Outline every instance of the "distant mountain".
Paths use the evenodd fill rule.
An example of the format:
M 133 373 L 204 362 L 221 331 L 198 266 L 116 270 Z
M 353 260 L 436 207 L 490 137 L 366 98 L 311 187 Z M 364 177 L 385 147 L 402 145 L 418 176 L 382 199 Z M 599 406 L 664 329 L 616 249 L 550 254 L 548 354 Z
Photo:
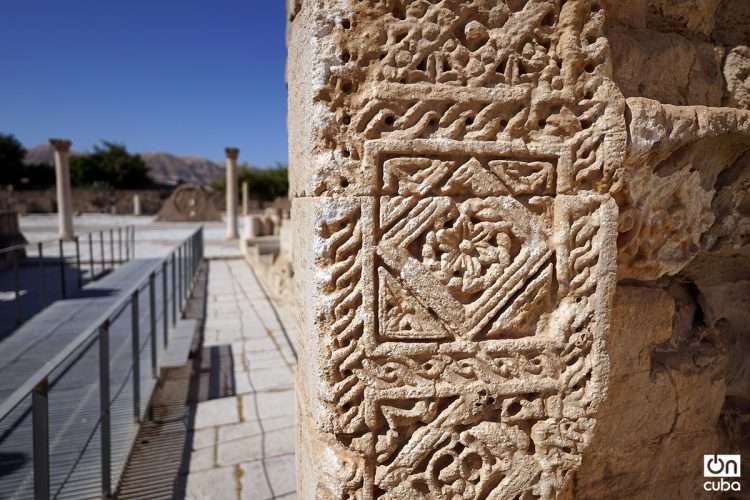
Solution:
M 24 162 L 27 164 L 42 164 L 53 165 L 54 161 L 53 156 L 53 149 L 51 145 L 47 144 L 42 144 L 27 149 L 27 153 Z
M 225 167 L 207 159 L 187 156 L 179 156 L 167 153 L 142 153 L 141 156 L 148 167 L 152 178 L 156 183 L 164 185 L 176 185 L 180 183 L 195 183 L 205 185 L 213 181 L 225 179 Z M 25 163 L 30 164 L 44 164 L 53 165 L 54 160 L 52 146 L 43 144 L 28 148 Z M 73 151 L 71 155 L 81 154 Z
M 185 156 L 178 156 L 167 153 L 143 153 L 141 156 L 149 168 L 152 179 L 159 184 L 170 185 L 175 185 L 181 182 L 186 183 L 207 184 L 213 181 L 223 179 L 226 175 L 224 167 L 204 158 Z

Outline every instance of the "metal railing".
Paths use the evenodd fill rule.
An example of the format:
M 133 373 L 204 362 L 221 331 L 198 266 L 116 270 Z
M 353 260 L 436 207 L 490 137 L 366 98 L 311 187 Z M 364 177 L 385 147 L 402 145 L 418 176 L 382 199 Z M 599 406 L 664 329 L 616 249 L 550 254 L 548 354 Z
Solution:
M 86 285 L 112 270 L 117 266 L 134 258 L 135 250 L 135 226 L 120 226 L 103 230 L 85 233 L 69 241 L 58 239 L 16 245 L 0 249 L 0 262 L 5 261 L 5 270 L 0 272 L 2 288 L 12 293 L 13 313 L 16 327 L 56 300 L 68 298 L 75 295 Z
M 175 326 L 180 312 L 188 301 L 203 255 L 203 227 L 193 233 L 146 273 L 142 280 L 128 290 L 87 329 L 82 332 L 0 403 L 0 423 L 12 417 L 14 430 L 31 425 L 23 435 L 32 437 L 32 471 L 11 485 L 15 497 L 32 497 L 37 500 L 67 497 L 59 492 L 72 484 L 75 468 L 86 462 L 87 484 L 91 483 L 91 468 L 97 469 L 101 497 L 113 495 L 140 422 L 145 418 L 151 393 L 159 376 L 159 354 L 165 352 L 169 343 L 170 325 Z M 67 428 L 61 424 L 55 424 L 56 436 L 51 436 L 50 411 L 56 408 L 50 399 L 58 384 L 64 398 L 60 396 L 60 404 L 75 404 L 76 411 L 87 416 L 74 421 L 87 422 L 88 430 L 76 434 L 83 448 L 74 459 L 66 459 L 64 466 L 52 468 L 50 444 L 54 440 L 70 456 L 71 440 L 66 440 L 63 433 Z M 81 380 L 98 389 L 86 391 L 74 384 Z M 0 429 L 0 456 L 3 449 L 3 440 L 9 433 Z M 71 403 L 69 394 L 85 393 L 87 400 L 79 396 Z M 90 452 L 98 454 L 96 467 L 92 467 Z M 75 383 L 60 381 L 72 374 Z

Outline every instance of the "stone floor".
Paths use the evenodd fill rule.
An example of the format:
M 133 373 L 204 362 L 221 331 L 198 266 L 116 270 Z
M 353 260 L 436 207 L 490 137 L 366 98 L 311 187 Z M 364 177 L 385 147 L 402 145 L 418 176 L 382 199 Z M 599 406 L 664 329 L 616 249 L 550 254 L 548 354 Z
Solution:
M 296 354 L 283 323 L 246 262 L 239 260 L 211 260 L 209 270 L 207 313 L 204 337 L 204 349 L 213 346 L 231 346 L 235 396 L 198 402 L 194 423 L 193 443 L 185 497 L 197 500 L 242 498 L 250 500 L 295 499 L 294 428 L 294 406 L 293 375 Z

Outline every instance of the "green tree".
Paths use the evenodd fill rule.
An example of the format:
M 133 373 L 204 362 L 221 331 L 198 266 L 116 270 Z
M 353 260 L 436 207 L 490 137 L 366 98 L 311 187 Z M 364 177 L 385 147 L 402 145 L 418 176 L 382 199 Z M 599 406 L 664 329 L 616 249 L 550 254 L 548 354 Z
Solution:
M 248 190 L 250 198 L 264 201 L 271 201 L 279 197 L 283 197 L 287 196 L 289 188 L 288 177 L 288 170 L 286 165 L 278 163 L 273 167 L 256 169 L 245 166 L 241 166 L 238 173 L 238 181 L 240 186 L 244 182 L 248 182 Z M 225 180 L 211 182 L 210 186 L 214 189 L 221 191 L 225 191 Z
M 16 189 L 31 189 L 46 188 L 55 185 L 54 169 L 51 165 L 38 164 L 28 164 L 24 162 L 27 152 L 23 145 L 11 134 L 0 134 L 0 186 L 11 185 Z
M 26 154 L 26 150 L 13 134 L 0 134 L 0 185 L 13 185 L 15 188 L 19 186 L 25 170 L 23 161 Z
M 148 173 L 148 168 L 140 155 L 129 153 L 124 145 L 103 140 L 101 145 L 95 146 L 92 153 L 71 158 L 71 180 L 74 186 L 99 186 L 123 189 L 139 189 L 151 187 L 153 182 Z

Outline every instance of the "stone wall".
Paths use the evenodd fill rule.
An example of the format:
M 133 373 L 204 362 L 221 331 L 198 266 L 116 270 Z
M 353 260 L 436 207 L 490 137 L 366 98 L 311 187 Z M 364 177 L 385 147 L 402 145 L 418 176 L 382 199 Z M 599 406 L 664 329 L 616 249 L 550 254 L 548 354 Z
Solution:
M 142 213 L 146 215 L 156 214 L 169 195 L 170 191 L 138 190 L 113 190 L 73 189 L 72 201 L 74 213 L 102 213 L 133 214 L 134 207 L 133 199 L 136 194 L 140 197 Z M 0 195 L 22 215 L 37 213 L 56 213 L 56 197 L 54 188 L 45 190 L 3 191 Z
M 404 499 L 703 498 L 703 453 L 750 453 L 750 176 L 749 66 L 746 60 L 750 14 L 740 1 L 586 0 L 375 0 L 369 1 L 289 0 L 289 122 L 295 295 L 299 309 L 298 438 L 298 495 L 305 499 Z
M 156 215 L 173 191 L 171 190 L 98 190 L 77 188 L 73 190 L 73 208 L 75 213 L 102 213 L 133 214 L 133 196 L 138 195 L 141 199 L 142 214 L 147 215 Z M 56 198 L 54 188 L 46 190 L 32 190 L 14 191 L 0 190 L 0 202 L 13 207 L 22 215 L 37 213 L 56 213 Z M 250 211 L 262 210 L 266 208 L 289 210 L 289 200 L 285 198 L 279 198 L 272 201 L 249 200 L 248 207 Z M 226 207 L 225 194 L 217 191 L 209 191 L 209 196 L 217 210 L 224 211 Z

